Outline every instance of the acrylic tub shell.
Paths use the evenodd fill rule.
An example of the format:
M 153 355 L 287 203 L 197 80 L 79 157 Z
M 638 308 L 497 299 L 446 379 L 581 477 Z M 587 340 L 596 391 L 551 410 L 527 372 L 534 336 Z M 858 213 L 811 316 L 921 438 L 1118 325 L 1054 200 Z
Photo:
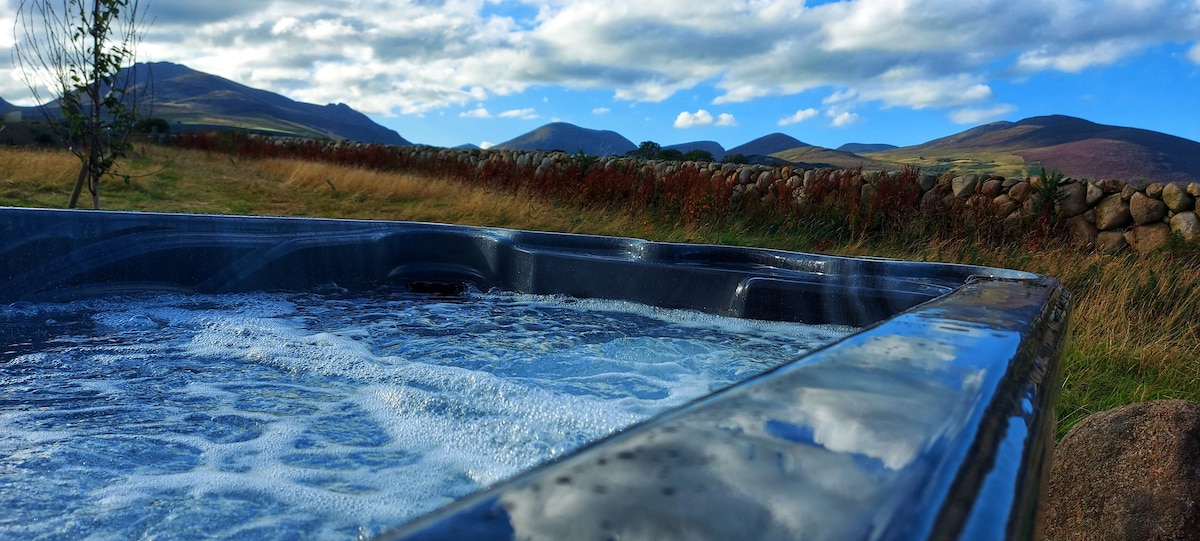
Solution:
M 786 365 L 632 427 L 388 532 L 384 539 L 1020 539 L 1040 536 L 1039 508 L 1053 436 L 1052 402 L 1069 310 L 1069 296 L 1053 278 L 995 268 L 802 254 L 762 249 L 658 243 L 639 240 L 422 223 L 43 210 L 0 208 L 0 302 L 68 300 L 133 291 L 224 292 L 299 290 L 336 286 L 357 291 L 388 285 L 449 294 L 465 287 L 624 300 L 744 318 L 863 326 L 862 331 Z

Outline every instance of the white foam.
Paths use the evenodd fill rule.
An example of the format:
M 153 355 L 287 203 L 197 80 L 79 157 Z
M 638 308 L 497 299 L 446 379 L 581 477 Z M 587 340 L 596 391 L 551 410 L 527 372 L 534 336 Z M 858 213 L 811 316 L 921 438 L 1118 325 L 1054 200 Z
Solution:
M 307 524 L 304 535 L 339 538 L 352 531 L 376 532 L 651 416 L 792 358 L 853 330 L 842 327 L 814 327 L 732 319 L 618 302 L 476 292 L 467 303 L 407 298 L 343 299 L 281 294 L 126 298 L 9 309 L 5 318 L 89 315 L 99 336 L 61 336 L 43 352 L 23 355 L 18 363 L 0 366 L 0 386 L 11 383 L 4 370 L 37 368 L 39 377 L 65 388 L 61 403 L 46 412 L 0 413 L 0 447 L 9 455 L 0 466 L 31 468 L 20 483 L 49 484 L 98 474 L 91 466 L 75 464 L 93 441 L 115 448 L 152 445 L 163 465 L 137 463 L 138 457 L 120 457 L 81 504 L 92 514 L 156 507 L 147 502 L 170 502 L 171 516 L 230 521 L 205 514 L 243 512 L 225 534 L 276 522 Z M 103 537 L 172 536 L 162 516 L 102 525 L 48 508 L 44 527 Z M 215 505 L 250 498 L 252 504 Z M 60 419 L 67 428 L 46 427 Z

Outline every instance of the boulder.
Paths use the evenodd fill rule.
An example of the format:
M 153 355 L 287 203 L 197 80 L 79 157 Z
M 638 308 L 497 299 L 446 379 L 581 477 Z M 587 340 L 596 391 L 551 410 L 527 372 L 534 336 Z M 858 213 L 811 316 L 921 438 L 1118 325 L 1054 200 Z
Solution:
M 1186 191 L 1188 194 L 1194 197 L 1200 197 L 1200 183 L 1193 182 L 1188 184 Z
M 974 193 L 979 183 L 979 177 L 974 174 L 955 176 L 952 180 L 952 192 L 955 198 L 965 198 Z
M 937 176 L 930 173 L 922 173 L 919 183 L 920 188 L 922 192 L 927 192 L 933 189 L 937 182 Z
M 1029 182 L 1023 181 L 1013 186 L 1010 190 L 1008 194 L 1011 198 L 1019 202 L 1023 202 L 1027 200 L 1032 192 L 1032 188 Z
M 1135 192 L 1129 201 L 1129 206 L 1131 215 L 1135 223 L 1139 225 L 1148 224 L 1161 221 L 1166 215 L 1168 209 L 1166 205 L 1161 201 L 1152 198 L 1139 192 Z
M 993 198 L 1001 194 L 1003 186 L 1002 185 L 1002 180 L 998 179 L 989 179 L 983 183 L 980 191 L 984 195 L 990 198 Z
M 1141 193 L 1139 189 L 1133 184 L 1127 183 L 1120 193 L 1122 200 L 1127 202 L 1130 201 L 1134 194 Z
M 1001 194 L 993 199 L 993 204 L 996 210 L 997 215 L 1002 215 L 1007 216 L 1022 205 L 1007 195 Z
M 1165 186 L 1162 193 L 1162 199 L 1169 209 L 1175 212 L 1183 212 L 1193 210 L 1195 201 L 1193 196 L 1189 195 L 1186 190 L 1182 185 L 1173 183 Z
M 1096 247 L 1098 251 L 1109 253 L 1117 252 L 1126 247 L 1127 245 L 1123 231 L 1102 231 L 1097 234 Z
M 1095 184 L 1106 194 L 1121 193 L 1126 185 L 1123 181 L 1116 179 L 1102 179 Z
M 1181 400 L 1166 400 L 1133 404 L 1089 416 L 1073 428 L 1056 447 L 1047 490 L 1044 538 L 1056 541 L 1103 539 L 1114 540 L 1200 540 L 1200 404 Z
M 1123 227 L 1129 224 L 1132 220 L 1129 204 L 1121 200 L 1120 194 L 1112 194 L 1103 199 L 1096 208 L 1096 217 L 1095 224 L 1098 229 L 1102 231 L 1108 231 Z
M 1164 186 L 1162 183 L 1151 183 L 1146 186 L 1145 191 L 1146 195 L 1152 198 L 1157 199 L 1161 199 Z
M 1098 232 L 1095 226 L 1087 221 L 1081 214 L 1063 221 L 1069 242 L 1073 245 L 1084 248 L 1092 248 L 1096 245 Z
M 1181 212 L 1172 217 L 1170 223 L 1170 227 L 1172 232 L 1181 236 L 1184 241 L 1189 242 L 1200 242 L 1200 217 L 1198 217 L 1196 212 Z
M 1056 196 L 1057 202 L 1056 204 L 1059 215 L 1066 217 L 1073 217 L 1084 213 L 1088 208 L 1086 201 L 1086 188 L 1082 183 L 1076 182 L 1059 186 Z
M 1105 192 L 1097 185 L 1093 183 L 1087 183 L 1086 188 L 1086 202 L 1089 207 L 1095 206 L 1104 196 Z
M 1171 229 L 1169 225 L 1164 223 L 1158 222 L 1153 224 L 1136 226 L 1125 233 L 1125 239 L 1132 248 L 1139 253 L 1144 255 L 1159 249 L 1165 246 L 1171 234 Z

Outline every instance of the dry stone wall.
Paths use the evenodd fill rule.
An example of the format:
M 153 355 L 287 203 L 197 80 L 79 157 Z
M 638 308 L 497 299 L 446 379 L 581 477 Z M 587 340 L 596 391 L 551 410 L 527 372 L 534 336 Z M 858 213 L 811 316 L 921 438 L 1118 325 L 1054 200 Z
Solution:
M 1145 254 L 1163 247 L 1174 234 L 1187 243 L 1200 243 L 1200 220 L 1196 203 L 1200 196 L 1200 182 L 1166 184 L 1110 179 L 1096 180 L 1065 178 L 1050 186 L 1051 179 L 949 173 L 938 176 L 928 174 L 908 175 L 919 192 L 919 204 L 914 211 L 934 213 L 969 204 L 973 208 L 988 207 L 989 212 L 1016 226 L 1050 205 L 1069 241 L 1084 248 L 1108 252 L 1130 249 Z M 257 139 L 259 143 L 277 150 L 290 148 L 299 157 L 330 160 L 359 166 L 386 169 L 414 169 L 433 174 L 453 169 L 460 178 L 480 177 L 499 168 L 531 172 L 534 179 L 546 179 L 568 168 L 603 168 L 663 179 L 685 168 L 691 168 L 693 178 L 723 183 L 732 198 L 756 197 L 765 200 L 785 193 L 801 205 L 811 194 L 835 185 L 841 190 L 856 190 L 864 202 L 870 198 L 880 174 L 858 170 L 816 169 L 803 167 L 646 160 L 618 157 L 593 157 L 554 151 L 456 149 L 416 146 L 399 147 L 342 142 L 318 142 L 309 140 Z M 259 154 L 272 155 L 275 151 L 259 149 Z M 249 147 L 243 142 L 242 153 Z

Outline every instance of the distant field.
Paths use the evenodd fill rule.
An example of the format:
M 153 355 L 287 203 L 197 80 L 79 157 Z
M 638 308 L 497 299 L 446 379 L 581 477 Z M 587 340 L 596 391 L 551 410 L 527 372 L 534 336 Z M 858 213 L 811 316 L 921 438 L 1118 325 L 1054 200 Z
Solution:
M 1088 414 L 1131 402 L 1176 397 L 1200 402 L 1200 373 L 1195 368 L 1196 344 L 1200 342 L 1200 287 L 1200 249 L 1181 245 L 1149 255 L 1087 253 L 1032 237 L 999 244 L 974 234 L 921 235 L 919 227 L 856 236 L 846 228 L 814 225 L 807 221 L 781 222 L 746 216 L 729 216 L 717 222 L 693 223 L 678 220 L 677 212 L 652 213 L 643 208 L 602 209 L 574 206 L 532 193 L 515 193 L 442 178 L 378 172 L 296 160 L 255 160 L 144 145 L 136 158 L 121 163 L 120 170 L 131 178 L 107 180 L 102 186 L 101 204 L 106 209 L 196 213 L 298 216 L 427 221 L 635 237 L 666 241 L 759 246 L 792 250 L 950 262 L 1020 269 L 1058 277 L 1072 293 L 1075 304 L 1070 341 L 1065 354 L 1059 410 L 1059 435 Z M 66 152 L 31 151 L 0 147 L 0 206 L 64 207 L 79 163 Z
M 927 172 L 940 173 L 951 171 L 963 174 L 971 173 L 980 174 L 995 174 L 1006 177 L 1025 177 L 1038 174 L 1040 163 L 1027 163 L 1018 155 L 1003 151 L 968 151 L 958 150 L 950 152 L 942 151 L 923 151 L 919 153 L 903 149 L 895 149 L 887 151 L 868 153 L 864 156 L 881 161 L 916 166 Z

